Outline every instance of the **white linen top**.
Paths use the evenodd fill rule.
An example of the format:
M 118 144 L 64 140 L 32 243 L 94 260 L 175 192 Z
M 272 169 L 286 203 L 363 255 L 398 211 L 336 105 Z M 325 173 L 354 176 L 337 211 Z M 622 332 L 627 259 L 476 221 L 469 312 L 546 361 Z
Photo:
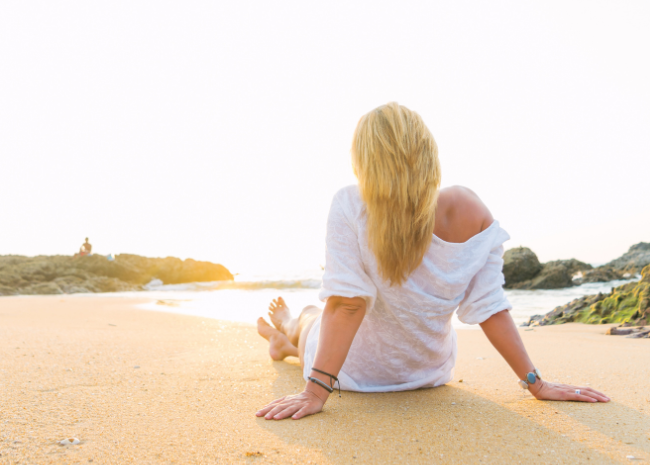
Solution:
M 365 298 L 367 305 L 366 314 L 353 341 L 348 355 L 338 376 L 342 389 L 365 392 L 401 391 L 443 385 L 452 379 L 457 349 L 455 332 L 451 324 L 452 313 L 457 309 L 459 319 L 466 324 L 479 324 L 500 311 L 512 308 L 503 291 L 503 243 L 510 237 L 495 221 L 486 229 L 463 243 L 448 243 L 432 234 L 432 242 L 420 265 L 401 286 L 392 286 L 379 275 L 376 260 L 368 245 L 366 229 L 365 205 L 355 184 L 342 189 L 334 196 L 328 219 L 326 242 L 326 264 L 319 298 L 323 301 L 332 296 Z M 316 354 L 321 322 L 319 317 L 308 334 L 304 357 L 304 378 L 308 378 Z

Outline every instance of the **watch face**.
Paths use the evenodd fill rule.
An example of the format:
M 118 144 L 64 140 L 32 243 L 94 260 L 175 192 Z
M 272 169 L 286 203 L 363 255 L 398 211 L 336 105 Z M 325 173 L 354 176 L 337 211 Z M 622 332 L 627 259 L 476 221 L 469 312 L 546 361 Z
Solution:
M 527 376 L 527 382 L 530 384 L 534 384 L 536 380 L 536 377 L 534 373 L 528 373 Z

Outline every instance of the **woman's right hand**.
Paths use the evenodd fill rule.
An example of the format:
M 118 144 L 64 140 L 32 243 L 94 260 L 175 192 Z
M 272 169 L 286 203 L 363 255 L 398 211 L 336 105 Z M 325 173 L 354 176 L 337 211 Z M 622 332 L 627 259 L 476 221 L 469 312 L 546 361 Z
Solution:
M 573 401 L 586 402 L 609 402 L 610 400 L 606 395 L 596 390 L 589 387 L 584 387 L 547 382 L 540 379 L 541 383 L 540 387 L 536 390 L 531 389 L 531 393 L 539 400 Z M 580 394 L 576 394 L 576 390 L 580 390 Z
M 299 419 L 305 416 L 317 413 L 322 410 L 324 403 L 316 394 L 308 390 L 306 390 L 301 393 L 296 395 L 285 396 L 270 403 L 256 413 L 258 417 L 264 416 L 266 420 L 279 420 L 284 419 L 290 416 L 295 420 Z

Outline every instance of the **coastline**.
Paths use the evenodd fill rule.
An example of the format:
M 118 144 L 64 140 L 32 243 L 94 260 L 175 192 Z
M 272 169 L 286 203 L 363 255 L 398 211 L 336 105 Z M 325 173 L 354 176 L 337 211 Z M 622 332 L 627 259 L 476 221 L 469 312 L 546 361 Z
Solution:
M 299 276 L 281 277 L 280 281 L 267 278 L 257 281 L 252 280 L 234 284 L 243 286 L 239 288 L 215 289 L 213 283 L 193 283 L 152 287 L 141 291 L 94 293 L 78 293 L 51 295 L 23 295 L 10 297 L 26 299 L 38 299 L 58 297 L 71 300 L 100 298 L 129 300 L 134 299 L 144 300 L 138 305 L 139 309 L 167 312 L 237 322 L 254 324 L 261 314 L 260 309 L 265 309 L 270 301 L 280 295 L 284 296 L 292 310 L 296 312 L 308 305 L 319 305 L 318 295 L 321 281 L 308 276 L 308 281 Z M 532 316 L 546 313 L 577 298 L 587 295 L 610 292 L 614 287 L 630 281 L 614 281 L 606 283 L 588 283 L 569 288 L 544 290 L 504 290 L 513 307 L 511 314 L 517 325 L 522 325 L 528 322 Z M 464 325 L 454 314 L 451 324 L 457 329 L 463 328 L 477 330 L 478 326 Z M 297 283 L 303 284 L 307 283 L 307 287 L 296 287 Z
M 645 385 L 650 358 L 647 341 L 603 335 L 611 325 L 568 324 L 519 330 L 532 357 L 546 379 L 594 386 L 613 398 L 609 404 L 538 402 L 518 389 L 514 375 L 480 331 L 457 329 L 459 349 L 454 381 L 439 388 L 398 393 L 366 394 L 344 392 L 341 399 L 333 395 L 323 413 L 298 421 L 266 421 L 253 416 L 256 410 L 274 398 L 299 391 L 303 384 L 297 359 L 274 363 L 267 355 L 267 344 L 249 324 L 137 309 L 152 299 L 54 295 L 38 297 L 0 297 L 0 405 L 1 412 L 0 463 L 28 462 L 33 463 L 224 463 L 472 463 L 629 463 L 628 455 L 650 461 L 650 398 Z M 78 436 L 80 446 L 58 446 L 58 440 Z

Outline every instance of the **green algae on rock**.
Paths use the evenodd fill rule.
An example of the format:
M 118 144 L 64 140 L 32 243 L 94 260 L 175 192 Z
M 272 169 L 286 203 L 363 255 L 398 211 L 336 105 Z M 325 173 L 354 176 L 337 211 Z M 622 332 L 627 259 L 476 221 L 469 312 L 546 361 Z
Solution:
M 559 324 L 571 322 L 578 322 L 590 324 L 598 324 L 619 323 L 627 325 L 644 326 L 650 322 L 650 264 L 641 271 L 642 276 L 640 281 L 628 283 L 613 289 L 610 293 L 585 296 L 574 300 L 562 306 L 557 307 L 545 315 L 534 315 L 528 322 L 528 326 Z

